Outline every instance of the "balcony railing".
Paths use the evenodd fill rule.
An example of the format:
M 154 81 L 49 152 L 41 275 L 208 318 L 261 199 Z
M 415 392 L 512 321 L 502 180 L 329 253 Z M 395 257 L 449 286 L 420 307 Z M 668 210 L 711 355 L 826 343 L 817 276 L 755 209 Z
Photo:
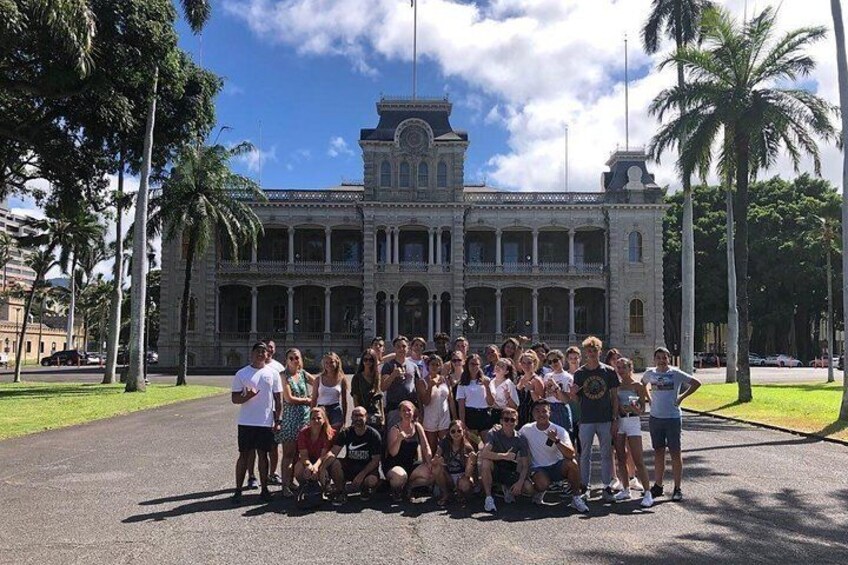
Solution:
M 465 265 L 466 273 L 471 274 L 484 274 L 493 273 L 497 272 L 497 267 L 495 263 L 483 262 L 478 263 L 469 263 Z
M 218 336 L 220 341 L 232 341 L 245 342 L 250 339 L 250 332 L 219 332 Z
M 605 267 L 604 263 L 589 263 L 581 262 L 583 263 L 578 263 L 573 266 L 573 270 L 578 273 L 603 273 Z
M 464 194 L 464 202 L 478 204 L 600 204 L 604 202 L 605 194 L 601 193 L 555 192 L 530 192 L 494 191 L 492 192 L 470 192 Z
M 578 263 L 574 265 L 570 265 L 566 262 L 551 262 L 539 263 L 538 267 L 533 267 L 530 262 L 506 262 L 499 266 L 494 263 L 486 262 L 470 263 L 465 265 L 465 272 L 468 274 L 487 274 L 504 273 L 508 274 L 537 272 L 542 273 L 554 273 L 595 274 L 603 273 L 606 266 L 602 263 Z
M 290 262 L 283 260 L 258 260 L 255 264 L 247 261 L 221 260 L 218 265 L 218 271 L 224 273 L 246 273 L 252 271 L 256 271 L 264 273 L 303 273 L 314 274 L 327 272 L 332 273 L 360 273 L 363 269 L 363 263 L 355 261 L 333 261 L 329 265 L 323 261 L 300 261 Z
M 349 261 L 333 261 L 330 265 L 331 272 L 355 273 L 363 271 L 363 265 L 361 262 Z
M 567 273 L 569 265 L 568 262 L 540 262 L 538 266 L 539 272 L 546 273 Z
M 264 193 L 270 202 L 290 201 L 295 202 L 299 201 L 312 202 L 356 202 L 363 199 L 363 192 L 360 190 L 265 190 Z
M 405 261 L 407 262 L 402 261 L 399 265 L 399 272 L 427 272 L 428 268 L 428 264 L 425 262 Z
M 532 271 L 532 266 L 530 262 L 504 262 L 502 266 L 502 272 L 507 273 L 528 273 Z
M 289 264 L 288 261 L 280 260 L 265 260 L 261 259 L 257 261 L 257 267 L 258 271 L 263 272 L 283 272 L 287 270 Z

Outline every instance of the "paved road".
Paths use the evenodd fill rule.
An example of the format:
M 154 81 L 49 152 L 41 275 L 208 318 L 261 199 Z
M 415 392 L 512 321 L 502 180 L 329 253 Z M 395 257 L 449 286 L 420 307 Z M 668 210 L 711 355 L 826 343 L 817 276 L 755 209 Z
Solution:
M 292 562 L 405 563 L 443 562 L 516 563 L 665 561 L 707 563 L 719 561 L 848 562 L 848 448 L 703 417 L 687 417 L 685 503 L 661 502 L 649 511 L 640 511 L 636 503 L 611 506 L 592 501 L 590 517 L 578 516 L 561 504 L 538 508 L 523 501 L 492 516 L 482 512 L 482 501 L 477 500 L 467 509 L 441 510 L 431 501 L 395 506 L 380 496 L 367 505 L 354 499 L 340 511 L 329 507 L 302 516 L 287 500 L 277 499 L 269 505 L 260 504 L 255 495 L 247 496 L 244 505 L 234 508 L 228 500 L 235 450 L 234 408 L 223 395 L 0 443 L 0 564 L 61 564 Z

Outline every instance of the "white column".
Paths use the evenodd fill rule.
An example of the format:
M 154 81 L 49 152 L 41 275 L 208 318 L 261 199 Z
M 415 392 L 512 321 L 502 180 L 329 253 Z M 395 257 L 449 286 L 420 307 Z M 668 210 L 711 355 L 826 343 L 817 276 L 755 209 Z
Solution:
M 295 261 L 294 252 L 294 242 L 295 230 L 293 227 L 289 227 L 287 231 L 288 235 L 288 263 L 292 263 Z
M 539 233 L 537 229 L 533 229 L 532 234 L 532 266 L 538 266 L 538 243 Z
M 499 227 L 496 231 L 496 266 L 502 266 L 502 232 Z
M 325 292 L 325 299 L 324 322 L 324 333 L 329 335 L 331 328 L 330 306 L 331 296 L 331 289 L 326 287 Z
M 251 265 L 255 265 L 257 262 L 257 253 L 258 243 L 257 241 L 257 245 L 253 245 L 251 248 Z
M 538 333 L 539 335 L 538 326 L 538 290 L 533 288 L 532 295 L 532 332 L 534 340 L 538 340 Z
M 384 264 L 390 264 L 392 255 L 391 254 L 391 232 L 388 226 L 385 229 L 384 261 L 383 259 Z
M 399 334 L 399 323 L 398 316 L 399 306 L 398 299 L 394 298 L 392 299 L 393 317 L 393 333 L 391 339 L 387 338 L 387 341 L 390 341 Z
M 400 264 L 399 251 L 400 246 L 399 242 L 400 228 L 393 228 L 394 241 L 393 250 L 393 264 Z
M 495 292 L 496 303 L 495 306 L 495 332 L 497 336 L 502 336 L 502 290 L 498 288 Z
M 575 264 L 575 230 L 570 228 L 568 232 L 569 236 L 569 261 L 568 263 L 572 268 Z
M 332 230 L 328 226 L 325 230 L 325 263 L 329 265 L 331 262 L 331 236 Z
M 439 227 L 436 232 L 436 262 L 439 266 L 443 263 L 442 252 L 442 231 L 443 231 L 441 227 Z
M 435 304 L 436 308 L 435 309 L 435 316 L 434 314 L 435 322 L 435 333 L 439 333 L 442 331 L 441 320 L 441 298 L 437 297 Z
M 287 309 L 287 334 L 292 336 L 294 329 L 294 287 L 289 287 L 287 291 L 288 300 Z
M 385 331 L 384 339 L 388 342 L 392 341 L 391 340 L 391 302 L 389 297 L 387 294 L 384 304 Z
M 432 298 L 428 300 L 428 332 L 427 336 L 428 344 L 433 343 L 434 329 L 434 321 L 433 310 L 434 302 Z
M 258 288 L 254 286 L 251 289 L 251 323 L 250 330 L 253 334 L 257 333 L 257 325 L 258 303 Z
M 575 335 L 575 300 L 576 290 L 572 288 L 573 289 L 569 289 L 569 335 Z
M 428 239 L 428 251 L 429 249 L 428 258 L 428 264 L 433 266 L 435 256 L 434 252 L 435 242 L 435 229 L 431 228 L 429 232 Z
M 604 241 L 603 245 L 604 253 L 604 267 L 606 267 L 608 263 L 608 253 L 609 243 L 608 238 L 609 234 L 608 230 L 604 230 Z

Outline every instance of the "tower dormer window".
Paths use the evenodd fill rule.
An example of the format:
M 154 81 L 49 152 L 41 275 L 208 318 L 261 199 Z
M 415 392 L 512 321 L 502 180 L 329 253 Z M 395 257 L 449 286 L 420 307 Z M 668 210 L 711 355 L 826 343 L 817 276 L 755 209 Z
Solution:
M 420 187 L 427 187 L 429 184 L 429 168 L 427 162 L 422 162 L 418 165 L 417 186 Z
M 443 161 L 439 161 L 437 169 L 437 188 L 447 188 L 447 164 Z
M 399 176 L 399 186 L 401 187 L 408 188 L 410 185 L 410 167 L 408 162 L 404 161 L 400 163 Z
M 381 163 L 380 174 L 380 187 L 391 187 L 391 165 L 388 161 L 384 161 Z

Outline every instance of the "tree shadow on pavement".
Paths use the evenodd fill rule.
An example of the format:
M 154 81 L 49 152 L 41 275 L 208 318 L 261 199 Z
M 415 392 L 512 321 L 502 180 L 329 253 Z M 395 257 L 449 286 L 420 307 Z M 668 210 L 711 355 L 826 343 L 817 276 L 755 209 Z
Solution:
M 848 421 L 844 420 L 837 420 L 818 431 L 813 433 L 817 434 L 815 435 L 827 436 L 838 433 L 848 428 Z
M 139 505 L 144 506 L 189 500 L 194 501 L 170 509 L 134 515 L 124 519 L 121 523 L 135 523 L 147 521 L 161 521 L 181 516 L 205 512 L 228 511 L 239 508 L 259 505 L 264 506 L 269 506 L 269 504 L 261 501 L 258 494 L 245 493 L 241 502 L 237 504 L 232 502 L 230 497 L 234 489 L 222 489 L 224 490 L 193 493 L 140 502 Z M 222 494 L 227 494 L 225 498 L 213 498 Z
M 846 563 L 848 559 L 848 490 L 835 492 L 827 505 L 813 504 L 802 491 L 787 489 L 774 493 L 757 493 L 739 489 L 719 493 L 712 499 L 687 499 L 679 508 L 700 516 L 708 526 L 699 530 L 661 539 L 651 546 L 650 555 L 640 557 L 647 561 L 715 564 L 722 561 L 745 561 L 763 563 Z M 617 550 L 591 549 L 586 551 L 574 546 L 574 558 L 595 561 L 613 562 L 632 560 L 634 556 Z

